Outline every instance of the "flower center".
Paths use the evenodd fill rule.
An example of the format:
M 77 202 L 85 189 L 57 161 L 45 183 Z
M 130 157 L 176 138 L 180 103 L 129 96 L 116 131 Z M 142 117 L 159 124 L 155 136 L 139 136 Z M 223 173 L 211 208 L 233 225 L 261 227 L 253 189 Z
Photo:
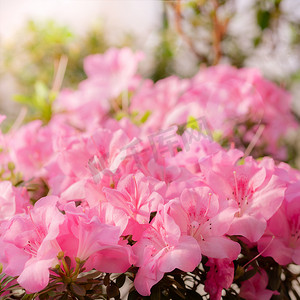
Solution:
M 34 221 L 31 214 L 30 208 L 28 206 L 28 213 L 31 223 L 32 221 L 33 226 L 32 235 L 31 239 L 27 241 L 27 244 L 23 248 L 26 253 L 31 255 L 33 256 L 37 256 L 37 253 L 40 246 L 46 235 L 46 233 L 44 229 L 40 226 L 37 225 Z
M 247 207 L 249 204 L 249 200 L 252 199 L 253 191 L 249 186 L 248 184 L 249 182 L 247 178 L 242 176 L 237 177 L 236 171 L 233 171 L 234 180 L 234 184 L 232 189 L 233 191 L 232 193 L 235 200 L 239 208 L 239 212 L 237 213 L 237 217 L 241 217 L 242 216 L 244 211 Z
M 203 208 L 198 211 L 197 211 L 195 206 L 191 206 L 188 211 L 189 224 L 188 227 L 188 235 L 194 236 L 193 237 L 197 240 L 205 240 L 203 229 L 204 225 L 208 223 L 208 228 L 211 229 L 212 225 L 212 224 L 208 215 L 209 208 L 211 203 L 212 193 L 208 193 L 208 200 L 209 198 L 208 204 L 206 208 Z
M 296 215 L 296 214 L 292 217 L 290 225 L 291 233 L 291 245 L 294 249 L 300 240 L 300 215 Z

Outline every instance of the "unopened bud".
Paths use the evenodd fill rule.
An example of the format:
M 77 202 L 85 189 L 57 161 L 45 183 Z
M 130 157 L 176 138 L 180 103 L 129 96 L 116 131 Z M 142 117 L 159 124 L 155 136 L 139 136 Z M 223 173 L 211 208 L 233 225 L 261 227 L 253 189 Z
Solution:
M 9 171 L 14 171 L 15 167 L 15 164 L 12 162 L 8 162 L 8 166 L 7 164 L 8 168 Z
M 82 261 L 79 259 L 81 258 L 75 257 L 75 260 L 77 264 L 80 264 Z
M 60 261 L 64 256 L 64 252 L 62 251 L 60 251 L 57 256 L 57 257 Z

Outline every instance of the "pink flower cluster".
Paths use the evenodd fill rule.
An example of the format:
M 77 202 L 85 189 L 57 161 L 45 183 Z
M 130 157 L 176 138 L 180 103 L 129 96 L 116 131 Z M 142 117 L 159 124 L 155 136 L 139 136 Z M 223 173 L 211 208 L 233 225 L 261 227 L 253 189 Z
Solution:
M 234 261 L 241 252 L 241 247 L 231 236 L 239 236 L 249 244 L 256 245 L 263 256 L 272 256 L 279 264 L 300 263 L 300 172 L 283 163 L 276 164 L 272 158 L 254 159 L 235 148 L 225 149 L 202 132 L 204 119 L 207 123 L 206 130 L 230 139 L 234 136 L 234 128 L 244 126 L 244 133 L 249 142 L 257 128 L 246 129 L 246 122 L 264 124 L 264 130 L 259 143 L 265 145 L 267 152 L 276 154 L 280 149 L 279 140 L 295 123 L 289 111 L 289 94 L 261 77 L 257 70 L 247 69 L 240 70 L 227 66 L 219 66 L 202 70 L 189 81 L 173 77 L 154 83 L 136 75 L 141 54 L 125 49 L 111 49 L 103 55 L 94 55 L 86 58 L 84 65 L 88 78 L 80 84 L 77 91 L 63 91 L 55 103 L 56 112 L 50 122 L 44 127 L 40 121 L 31 122 L 17 130 L 1 135 L 3 154 L 1 152 L 2 174 L 8 173 L 7 162 L 14 162 L 14 172 L 22 173 L 23 181 L 15 186 L 8 180 L 0 181 L 0 260 L 7 275 L 18 276 L 17 282 L 30 294 L 46 287 L 56 265 L 61 263 L 60 254 L 70 257 L 74 267 L 78 261 L 83 262 L 87 272 L 93 269 L 110 273 L 123 273 L 132 265 L 139 268 L 133 284 L 140 295 L 150 295 L 152 286 L 159 282 L 165 274 L 177 268 L 185 272 L 192 272 L 201 262 L 202 256 L 207 256 L 210 269 L 205 282 L 205 289 L 213 299 L 220 299 L 223 288 L 229 288 L 233 281 Z M 245 295 L 262 295 L 268 300 L 273 294 L 258 277 L 267 275 L 262 273 L 243 285 L 240 292 Z M 32 180 L 41 178 L 49 187 L 49 194 L 32 204 L 26 189 Z M 193 125 L 186 122 L 193 117 Z

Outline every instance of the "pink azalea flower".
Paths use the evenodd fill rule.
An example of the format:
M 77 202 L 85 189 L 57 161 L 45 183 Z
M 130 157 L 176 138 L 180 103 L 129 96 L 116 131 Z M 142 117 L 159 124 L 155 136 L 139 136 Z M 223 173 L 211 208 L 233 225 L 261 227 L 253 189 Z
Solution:
M 80 200 L 86 198 L 85 190 L 82 189 L 88 181 L 92 181 L 96 184 L 107 186 L 113 183 L 119 177 L 119 168 L 122 162 L 126 159 L 128 151 L 126 145 L 130 142 L 129 139 L 121 128 L 114 132 L 107 129 L 98 129 L 92 134 L 84 134 L 78 137 L 74 136 L 66 140 L 64 144 L 60 145 L 60 149 L 57 149 L 57 160 L 48 165 L 48 168 L 52 170 L 53 176 L 50 180 L 50 186 L 59 182 L 63 182 L 62 190 L 57 191 L 61 196 L 61 201 Z
M 181 235 L 180 229 L 173 219 L 168 215 L 162 206 L 152 221 L 150 226 L 143 234 L 140 240 L 132 247 L 134 252 L 138 258 L 136 265 L 139 269 L 134 282 L 136 290 L 143 296 L 150 295 L 150 291 L 151 287 L 162 279 L 164 273 L 169 272 L 177 268 L 187 272 L 191 271 L 200 263 L 201 257 L 201 252 L 197 242 L 192 236 Z
M 300 198 L 298 195 L 298 190 L 294 190 L 294 186 L 298 186 L 298 182 L 288 187 L 286 194 L 292 199 L 289 201 L 285 200 L 282 204 L 280 208 L 268 222 L 268 226 L 265 234 L 258 242 L 258 249 L 262 254 L 264 256 L 270 256 L 281 265 L 286 265 L 292 262 L 300 265 Z M 292 197 L 292 190 L 294 193 L 295 197 Z
M 274 169 L 272 173 L 264 167 L 258 165 L 251 157 L 247 157 L 243 165 L 237 165 L 235 162 L 226 164 L 222 161 L 215 159 L 215 163 L 205 165 L 205 174 L 209 185 L 222 199 L 226 198 L 228 201 L 232 198 L 235 202 L 234 206 L 238 208 L 237 212 L 229 230 L 227 234 L 234 235 L 241 235 L 247 238 L 252 242 L 256 242 L 264 233 L 266 228 L 267 222 L 278 209 L 283 201 L 286 184 L 279 177 L 274 174 Z M 209 170 L 209 165 L 212 168 Z
M 206 158 L 211 155 L 215 154 L 224 149 L 217 143 L 210 140 L 209 137 L 198 131 L 188 128 L 181 137 L 180 145 L 183 151 L 177 152 L 175 156 L 168 159 L 168 163 L 171 165 L 177 165 L 181 167 L 184 167 L 189 170 L 192 174 L 196 174 L 201 177 L 201 170 L 199 162 L 199 159 Z
M 115 97 L 128 88 L 130 81 L 136 73 L 139 61 L 143 58 L 143 54 L 141 52 L 133 53 L 131 49 L 127 48 L 118 49 L 114 48 L 110 48 L 108 51 L 103 54 L 99 54 L 91 55 L 85 58 L 84 63 L 84 69 L 89 79 L 94 80 L 97 85 L 104 88 L 109 91 L 108 97 Z
M 119 208 L 126 212 L 129 218 L 127 229 L 124 235 L 128 235 L 132 234 L 135 240 L 139 240 L 140 237 L 143 231 L 148 227 L 150 219 L 150 213 L 156 211 L 159 205 L 165 203 L 161 194 L 164 192 L 165 184 L 162 182 L 150 177 L 146 177 L 140 172 L 134 174 L 130 174 L 120 179 L 116 188 L 114 189 L 104 188 L 103 190 L 106 195 L 107 200 L 114 206 Z
M 54 104 L 54 108 L 57 112 L 52 119 L 53 121 L 58 122 L 63 122 L 72 126 L 82 131 L 90 131 L 94 130 L 99 127 L 99 124 L 104 118 L 109 111 L 110 107 L 109 101 L 106 97 L 106 94 L 100 93 L 96 83 L 92 83 L 89 87 L 86 82 L 86 85 L 80 84 L 78 90 L 74 91 L 67 89 L 63 90 L 59 95 Z M 104 86 L 102 91 L 106 92 Z
M 176 106 L 182 93 L 184 93 L 190 84 L 188 80 L 179 79 L 177 76 L 172 76 L 162 79 L 154 83 L 149 80 L 145 80 L 133 96 L 131 100 L 130 111 L 133 112 L 137 111 L 142 115 L 148 111 L 151 111 L 151 116 L 143 126 L 149 134 L 151 134 L 163 128 L 167 128 L 174 124 L 183 123 L 187 120 L 186 119 L 182 122 L 178 117 L 174 123 L 174 119 L 169 120 L 168 115 Z M 153 107 L 159 107 L 159 109 L 153 110 Z
M 16 170 L 21 172 L 26 179 L 30 179 L 34 176 L 36 177 L 43 176 L 45 172 L 44 166 L 50 159 L 53 153 L 52 142 L 51 144 L 52 137 L 52 133 L 49 127 L 42 127 L 42 122 L 38 120 L 29 123 L 20 128 L 19 130 L 8 134 L 6 137 L 9 141 L 10 154 L 14 163 L 15 161 Z
M 12 186 L 11 182 L 7 181 L 2 181 L 0 184 L 0 221 L 9 219 L 15 215 L 21 213 L 25 212 L 26 207 L 30 206 L 29 198 L 28 194 L 25 188 L 17 188 Z
M 268 276 L 264 269 L 259 269 L 261 270 L 254 275 L 254 276 L 247 280 L 242 282 L 242 284 L 240 290 L 240 296 L 248 300 L 267 300 L 271 299 L 272 295 L 276 295 L 279 293 L 267 289 L 268 281 Z
M 198 187 L 194 188 L 186 189 L 182 192 L 180 199 L 171 200 L 168 204 L 170 214 L 173 218 L 180 228 L 182 233 L 193 237 L 198 241 L 202 254 L 212 258 L 228 258 L 232 260 L 236 259 L 240 251 L 240 247 L 238 243 L 232 241 L 225 236 L 229 229 L 237 210 L 231 206 L 220 209 L 218 198 L 215 194 L 212 193 L 209 187 Z
M 36 203 L 33 209 L 29 211 L 27 215 L 17 215 L 10 220 L 5 226 L 6 229 L 1 238 L 1 242 L 4 246 L 4 260 L 7 264 L 4 265 L 5 270 L 8 275 L 19 275 L 18 282 L 21 286 L 25 288 L 27 292 L 31 293 L 39 291 L 46 287 L 49 281 L 49 268 L 54 266 L 58 263 L 57 255 L 61 250 L 56 240 L 59 233 L 59 226 L 64 222 L 64 217 L 55 206 L 59 198 L 53 196 L 49 196 L 41 199 Z
M 103 54 L 97 54 L 86 57 L 84 61 L 84 68 L 88 78 L 80 83 L 78 90 L 74 91 L 67 90 L 63 90 L 54 104 L 56 111 L 61 114 L 54 116 L 58 119 L 62 119 L 74 126 L 83 130 L 93 130 L 99 127 L 99 123 L 104 121 L 105 117 L 109 111 L 111 106 L 110 100 L 129 90 L 135 89 L 136 74 L 138 63 L 142 58 L 142 52 L 133 53 L 129 48 L 118 49 L 112 48 Z
M 221 300 L 222 290 L 224 289 L 228 289 L 231 285 L 233 281 L 234 275 L 234 266 L 232 261 L 228 259 L 209 259 L 206 265 L 210 267 L 209 272 L 208 270 L 206 281 L 204 282 L 205 286 L 205 290 L 210 296 L 210 300 Z
M 106 206 L 100 210 L 101 220 L 98 215 L 100 211 L 95 208 L 91 210 L 80 207 L 75 207 L 74 203 L 66 204 L 64 208 L 66 215 L 65 223 L 61 227 L 61 234 L 58 239 L 59 244 L 66 255 L 74 259 L 78 257 L 81 261 L 85 261 L 85 267 L 88 271 L 94 268 L 103 272 L 115 273 L 120 273 L 124 272 L 131 266 L 135 259 L 131 248 L 125 244 L 120 243 L 120 237 L 125 226 L 123 225 L 124 215 L 117 212 L 114 217 L 122 217 L 117 221 L 113 222 L 110 220 L 110 224 L 107 224 L 102 221 L 113 218 L 113 216 L 104 216 L 104 214 L 112 213 L 116 213 L 116 210 L 111 210 Z M 116 222 L 121 226 L 115 226 Z

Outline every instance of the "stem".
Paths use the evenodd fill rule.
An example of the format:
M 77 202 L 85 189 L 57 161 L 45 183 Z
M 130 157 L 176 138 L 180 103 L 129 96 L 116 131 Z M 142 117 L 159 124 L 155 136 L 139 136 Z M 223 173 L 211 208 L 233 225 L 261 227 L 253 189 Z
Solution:
M 174 4 L 172 5 L 174 10 L 175 10 L 175 22 L 176 26 L 175 27 L 178 33 L 181 37 L 187 44 L 194 54 L 195 54 L 199 61 L 200 61 L 206 64 L 208 63 L 207 58 L 203 55 L 200 54 L 197 50 L 194 43 L 190 37 L 186 35 L 182 28 L 182 20 L 183 18 L 181 12 L 181 4 L 180 0 L 179 0 Z
M 213 33 L 213 40 L 214 58 L 213 65 L 217 65 L 219 62 L 222 56 L 222 52 L 221 45 L 222 38 L 224 34 L 220 20 L 219 21 L 217 12 L 219 7 L 219 4 L 217 0 L 213 0 L 212 2 L 214 7 L 214 10 L 212 16 L 213 30 L 212 35 Z

